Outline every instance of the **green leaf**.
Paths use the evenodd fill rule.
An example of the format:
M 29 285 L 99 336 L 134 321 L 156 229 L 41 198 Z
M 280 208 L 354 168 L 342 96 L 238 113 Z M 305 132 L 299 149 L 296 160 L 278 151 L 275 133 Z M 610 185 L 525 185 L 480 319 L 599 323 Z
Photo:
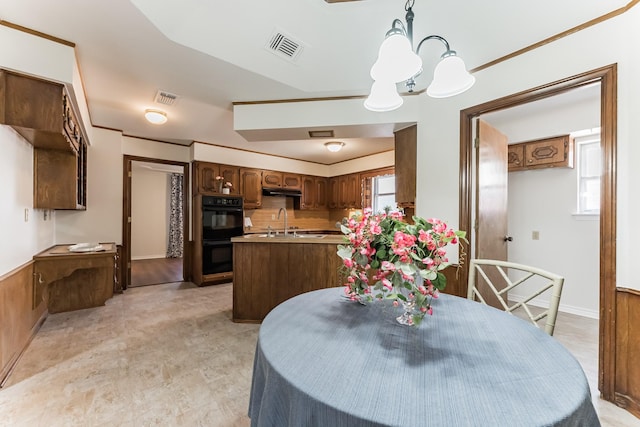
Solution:
M 351 234 L 351 229 L 346 226 L 342 224 L 341 225 L 341 232 L 346 235 Z
M 338 249 L 337 254 L 339 256 L 343 259 L 346 259 L 351 258 L 352 253 L 351 252 L 351 247 L 342 245 L 338 245 Z

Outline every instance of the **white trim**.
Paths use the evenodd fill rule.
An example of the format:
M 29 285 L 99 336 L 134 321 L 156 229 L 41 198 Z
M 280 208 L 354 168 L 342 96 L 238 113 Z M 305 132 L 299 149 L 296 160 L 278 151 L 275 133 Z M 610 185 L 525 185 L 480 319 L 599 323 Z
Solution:
M 589 213 L 576 213 L 578 212 L 570 214 L 574 217 L 572 218 L 576 220 L 587 221 L 597 221 L 601 218 L 599 213 L 595 214 Z

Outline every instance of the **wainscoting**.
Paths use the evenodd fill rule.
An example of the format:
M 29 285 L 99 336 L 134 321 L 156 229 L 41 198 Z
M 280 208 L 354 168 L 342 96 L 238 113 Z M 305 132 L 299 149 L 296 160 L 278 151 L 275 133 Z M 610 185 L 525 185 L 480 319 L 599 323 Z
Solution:
M 615 399 L 616 404 L 626 409 L 640 418 L 640 291 L 626 288 L 618 288 L 616 294 L 616 358 Z
M 47 315 L 46 304 L 42 302 L 34 309 L 32 305 L 34 300 L 33 291 L 33 260 L 0 277 L 0 387 L 2 387 L 20 357 L 44 321 Z

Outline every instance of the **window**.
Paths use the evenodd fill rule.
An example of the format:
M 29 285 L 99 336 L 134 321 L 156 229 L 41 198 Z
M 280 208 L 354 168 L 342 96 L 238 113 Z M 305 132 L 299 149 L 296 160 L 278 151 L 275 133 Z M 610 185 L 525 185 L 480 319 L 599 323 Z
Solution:
M 395 199 L 395 175 L 386 175 L 384 176 L 378 176 L 372 179 L 372 208 L 373 212 L 380 212 L 384 211 L 385 207 L 389 207 L 392 211 L 397 209 Z
M 577 210 L 577 214 L 599 214 L 600 208 L 600 187 L 601 165 L 600 134 L 596 134 L 582 137 L 577 137 L 575 140 L 577 152 L 577 177 L 578 181 Z

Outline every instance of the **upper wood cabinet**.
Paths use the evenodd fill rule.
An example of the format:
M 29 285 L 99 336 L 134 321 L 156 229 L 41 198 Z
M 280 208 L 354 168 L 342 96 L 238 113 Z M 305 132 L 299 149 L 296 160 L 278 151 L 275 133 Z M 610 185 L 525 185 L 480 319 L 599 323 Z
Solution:
M 217 194 L 222 193 L 222 183 L 231 182 L 230 194 L 239 194 L 240 190 L 239 167 L 235 166 L 223 165 L 206 162 L 195 161 L 193 168 L 193 195 L 200 194 Z M 222 177 L 222 180 L 217 180 L 217 177 Z
M 254 209 L 262 207 L 262 170 L 246 168 L 240 168 L 240 192 L 244 197 L 244 209 Z
M 262 179 L 262 186 L 265 188 L 282 188 L 299 190 L 302 188 L 301 175 L 284 172 L 263 170 Z
M 417 145 L 417 126 L 415 125 L 395 132 L 395 195 L 397 207 L 406 208 L 413 208 L 415 205 L 416 191 L 416 167 Z
M 61 150 L 71 152 L 77 152 L 85 139 L 79 122 L 76 117 L 68 94 L 64 85 L 0 69 L 0 123 L 13 127 L 16 131 L 37 148 Z
M 302 176 L 302 195 L 300 199 L 300 210 L 315 210 L 326 209 L 328 208 L 327 195 L 327 178 L 312 176 Z
M 508 172 L 552 167 L 573 167 L 573 150 L 574 140 L 568 135 L 562 135 L 560 136 L 508 145 Z
M 362 209 L 362 184 L 359 173 L 354 173 L 330 178 L 328 179 L 327 202 L 329 209 Z
M 74 111 L 70 97 L 64 85 L 0 69 L 0 123 L 10 126 L 34 146 L 34 208 L 43 209 L 86 209 L 87 142 L 83 131 Z

